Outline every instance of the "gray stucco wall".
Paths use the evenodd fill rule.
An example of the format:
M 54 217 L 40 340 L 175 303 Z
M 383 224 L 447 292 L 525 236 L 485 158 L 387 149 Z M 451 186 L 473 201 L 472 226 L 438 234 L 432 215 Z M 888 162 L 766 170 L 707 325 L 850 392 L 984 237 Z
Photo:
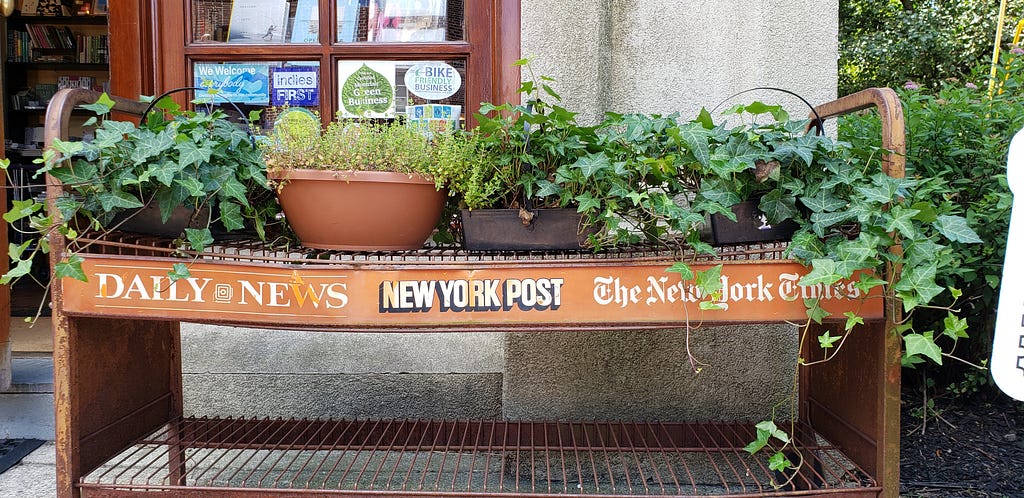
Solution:
M 316 416 L 571 418 L 695 419 L 763 419 L 791 394 L 796 357 L 797 333 L 791 326 L 704 327 L 690 333 L 691 352 L 707 365 L 699 375 L 689 370 L 685 331 L 501 334 L 359 334 L 280 332 L 183 324 L 183 364 L 187 411 L 194 414 Z M 816 104 L 835 98 L 837 47 L 837 0 L 643 0 L 522 0 L 522 55 L 534 57 L 535 72 L 555 77 L 566 107 L 581 112 L 581 120 L 594 121 L 607 111 L 696 114 L 702 106 L 711 108 L 736 92 L 758 86 L 776 86 L 794 91 Z M 773 93 L 745 95 L 729 103 L 761 99 L 784 104 L 795 116 L 808 112 L 796 101 Z
M 585 120 L 599 119 L 605 111 L 659 113 L 679 112 L 684 117 L 695 116 L 702 106 L 711 109 L 735 93 L 755 87 L 778 87 L 796 92 L 815 105 L 826 102 L 836 97 L 838 48 L 838 0 L 643 0 L 522 0 L 522 55 L 533 59 L 535 72 L 555 77 L 566 108 L 580 111 Z M 730 103 L 762 99 L 784 104 L 795 116 L 809 111 L 796 100 L 776 92 L 746 94 Z

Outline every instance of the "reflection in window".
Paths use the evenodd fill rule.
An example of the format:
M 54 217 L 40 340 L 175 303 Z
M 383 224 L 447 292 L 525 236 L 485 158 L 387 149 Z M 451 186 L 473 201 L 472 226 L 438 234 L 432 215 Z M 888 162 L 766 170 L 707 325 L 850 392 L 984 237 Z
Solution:
M 464 13 L 463 0 L 337 0 L 336 41 L 341 43 L 354 42 L 437 42 L 463 40 L 463 22 Z
M 192 0 L 192 43 L 269 44 L 319 44 L 320 26 L 319 0 Z M 464 40 L 464 0 L 336 0 L 336 41 L 340 43 L 357 42 L 432 42 Z

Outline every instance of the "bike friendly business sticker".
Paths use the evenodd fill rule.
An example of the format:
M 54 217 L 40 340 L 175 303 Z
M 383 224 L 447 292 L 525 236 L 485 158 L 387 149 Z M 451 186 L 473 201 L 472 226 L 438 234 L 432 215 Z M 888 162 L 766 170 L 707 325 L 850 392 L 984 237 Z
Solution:
M 405 85 L 409 92 L 418 97 L 428 100 L 443 100 L 455 94 L 462 87 L 462 78 L 458 71 L 450 65 L 443 62 L 422 62 L 414 65 L 405 72 Z

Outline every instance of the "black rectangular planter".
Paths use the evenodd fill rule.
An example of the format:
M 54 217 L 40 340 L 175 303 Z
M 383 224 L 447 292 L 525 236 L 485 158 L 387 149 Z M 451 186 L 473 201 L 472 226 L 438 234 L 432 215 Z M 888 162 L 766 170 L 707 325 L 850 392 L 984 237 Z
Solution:
M 583 230 L 581 219 L 582 215 L 572 208 L 558 208 L 533 210 L 534 216 L 531 223 L 525 225 L 520 217 L 518 209 L 489 209 L 461 210 L 462 223 L 465 249 L 472 251 L 505 250 L 584 250 L 588 235 L 594 230 Z
M 793 220 L 786 220 L 781 223 L 773 225 L 768 224 L 765 214 L 758 209 L 759 199 L 745 201 L 735 205 L 731 209 L 736 215 L 737 221 L 733 222 L 723 215 L 715 213 L 711 217 L 711 226 L 715 244 L 734 244 L 790 240 L 798 226 Z

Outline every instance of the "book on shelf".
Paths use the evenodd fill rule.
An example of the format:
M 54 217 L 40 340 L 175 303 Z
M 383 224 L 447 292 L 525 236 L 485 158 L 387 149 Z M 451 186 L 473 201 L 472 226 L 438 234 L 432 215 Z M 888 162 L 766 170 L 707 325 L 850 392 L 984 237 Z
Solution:
M 398 42 L 425 42 L 444 41 L 446 36 L 446 10 L 447 2 L 443 0 L 371 0 L 369 14 L 369 41 Z
M 291 29 L 290 43 L 318 43 L 319 39 L 319 8 L 317 0 L 298 0 L 295 14 Z
M 37 15 L 38 13 L 39 0 L 22 0 L 18 3 L 20 4 L 18 11 L 19 10 L 23 16 L 30 16 Z
M 75 36 L 69 28 L 65 26 L 42 25 L 36 24 L 26 24 L 25 27 L 29 34 L 32 43 L 35 48 L 46 49 L 54 49 L 69 50 L 75 48 Z
M 288 23 L 289 5 L 288 0 L 233 0 L 228 31 L 228 43 L 285 43 L 285 34 Z
M 58 75 L 56 85 L 58 90 L 68 88 L 78 88 L 97 89 L 96 79 L 90 76 L 76 75 Z
M 359 23 L 360 11 L 360 7 L 368 8 L 369 4 L 369 0 L 338 0 L 336 18 L 337 38 L 337 42 L 352 42 L 356 41 Z

